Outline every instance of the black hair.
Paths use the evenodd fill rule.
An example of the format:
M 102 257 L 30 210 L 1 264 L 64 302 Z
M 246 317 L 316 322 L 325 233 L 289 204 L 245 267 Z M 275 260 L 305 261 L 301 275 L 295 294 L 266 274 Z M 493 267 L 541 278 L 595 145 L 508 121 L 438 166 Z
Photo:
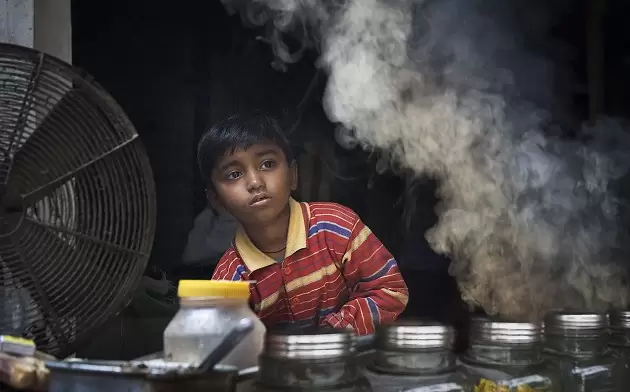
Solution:
M 197 148 L 197 160 L 201 175 L 207 186 L 212 187 L 211 174 L 219 158 L 226 154 L 231 154 L 237 150 L 246 149 L 256 144 L 269 143 L 277 145 L 283 152 L 289 165 L 294 159 L 292 149 L 286 137 L 277 120 L 259 111 L 246 115 L 235 115 L 214 124 L 202 135 Z

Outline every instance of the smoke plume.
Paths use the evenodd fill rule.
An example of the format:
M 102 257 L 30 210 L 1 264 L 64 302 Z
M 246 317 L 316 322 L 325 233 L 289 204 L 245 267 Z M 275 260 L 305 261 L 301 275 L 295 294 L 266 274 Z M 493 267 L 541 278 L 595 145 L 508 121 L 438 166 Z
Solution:
M 598 310 L 625 306 L 628 298 L 627 271 L 621 245 L 628 243 L 619 221 L 621 204 L 612 189 L 614 181 L 624 175 L 626 158 L 618 146 L 629 146 L 617 124 L 611 121 L 581 131 L 590 137 L 589 143 L 565 140 L 549 131 L 549 111 L 554 103 L 550 65 L 540 57 L 528 54 L 523 45 L 523 34 L 532 33 L 544 22 L 540 15 L 533 15 L 537 25 L 514 32 L 513 26 L 519 14 L 532 9 L 513 9 L 514 2 L 478 0 L 335 0 L 274 0 L 258 1 L 224 0 L 227 8 L 238 11 L 251 24 L 272 26 L 271 44 L 277 56 L 290 62 L 295 60 L 280 35 L 289 30 L 299 31 L 304 45 L 315 45 L 320 51 L 320 65 L 329 75 L 323 106 L 331 120 L 352 130 L 359 142 L 388 151 L 396 163 L 440 180 L 439 223 L 426 234 L 434 249 L 452 257 L 451 274 L 455 276 L 466 300 L 490 313 L 518 319 L 540 320 L 545 312 L 553 308 L 576 308 Z

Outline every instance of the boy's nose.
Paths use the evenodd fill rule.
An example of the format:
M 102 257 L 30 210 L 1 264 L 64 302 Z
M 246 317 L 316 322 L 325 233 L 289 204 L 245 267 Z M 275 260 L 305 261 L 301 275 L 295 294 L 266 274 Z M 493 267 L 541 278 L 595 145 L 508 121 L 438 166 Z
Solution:
M 253 173 L 248 176 L 248 188 L 251 192 L 251 190 L 256 190 L 262 188 L 264 185 L 264 181 L 263 181 L 261 176 L 257 173 Z

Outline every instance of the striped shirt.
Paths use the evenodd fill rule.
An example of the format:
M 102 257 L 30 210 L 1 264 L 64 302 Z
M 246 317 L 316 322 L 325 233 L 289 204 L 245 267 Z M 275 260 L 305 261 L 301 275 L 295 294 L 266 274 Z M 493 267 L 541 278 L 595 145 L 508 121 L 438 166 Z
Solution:
M 290 217 L 285 258 L 279 262 L 273 260 L 255 247 L 242 229 L 238 230 L 232 247 L 228 249 L 217 265 L 212 278 L 216 280 L 251 280 L 257 282 L 252 285 L 250 300 L 253 309 L 268 328 L 296 323 L 300 326 L 328 326 L 353 329 L 357 334 L 372 334 L 378 324 L 392 322 L 404 310 L 408 299 L 408 291 L 395 260 L 371 231 L 351 209 L 334 203 L 300 203 L 290 198 L 291 213 Z

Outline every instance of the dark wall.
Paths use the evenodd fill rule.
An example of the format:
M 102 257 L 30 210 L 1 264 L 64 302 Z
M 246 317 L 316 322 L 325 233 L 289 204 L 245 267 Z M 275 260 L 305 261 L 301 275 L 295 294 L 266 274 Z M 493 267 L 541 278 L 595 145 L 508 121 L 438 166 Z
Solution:
M 630 118 L 630 77 L 630 27 L 628 29 L 627 16 L 630 12 L 630 2 L 623 0 L 609 0 L 604 25 L 606 41 L 604 46 L 605 56 L 605 89 L 607 109 L 609 113 L 627 118 Z
M 314 74 L 312 60 L 296 66 L 288 73 L 275 72 L 270 66 L 271 52 L 266 45 L 253 39 L 255 32 L 246 32 L 237 18 L 228 18 L 220 1 L 183 0 L 176 3 L 161 1 L 99 1 L 73 1 L 73 62 L 88 71 L 108 90 L 124 109 L 137 129 L 150 157 L 157 188 L 158 223 L 151 263 L 168 271 L 178 264 L 195 216 L 204 206 L 203 187 L 196 169 L 195 157 L 196 143 L 208 123 L 237 111 L 255 107 L 266 109 L 290 124 L 296 119 L 295 108 L 301 100 Z M 314 114 L 306 114 L 303 119 L 309 120 Z
M 199 86 L 204 82 L 204 74 L 198 71 L 197 55 L 201 34 L 194 30 L 203 25 L 192 23 L 191 18 L 200 17 L 200 12 L 191 12 L 185 0 L 169 6 L 147 1 L 118 2 L 114 1 L 73 1 L 73 35 L 74 63 L 90 72 L 114 97 L 124 109 L 136 127 L 147 149 L 154 172 L 158 197 L 158 223 L 152 261 L 157 264 L 166 264 L 171 260 L 179 260 L 184 242 L 193 216 L 192 196 L 194 128 Z

